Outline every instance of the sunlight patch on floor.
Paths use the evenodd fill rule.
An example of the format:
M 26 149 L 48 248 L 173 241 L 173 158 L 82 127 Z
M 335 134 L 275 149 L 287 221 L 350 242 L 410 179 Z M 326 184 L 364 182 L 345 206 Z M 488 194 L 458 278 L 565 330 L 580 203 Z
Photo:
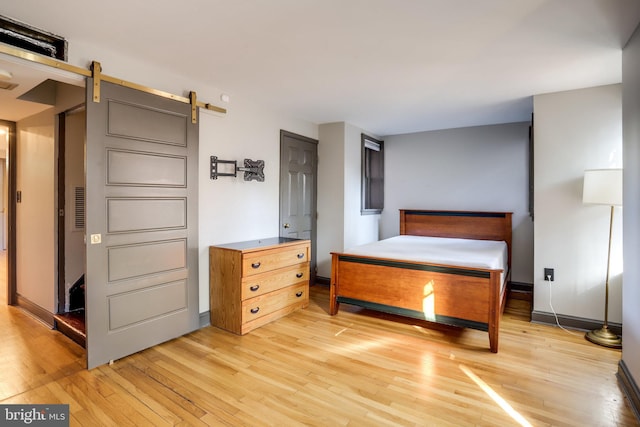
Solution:
M 461 364 L 459 368 L 472 380 L 490 397 L 511 417 L 522 426 L 527 427 L 532 427 L 532 424 L 530 423 L 520 414 L 503 398 L 486 383 L 465 366 Z

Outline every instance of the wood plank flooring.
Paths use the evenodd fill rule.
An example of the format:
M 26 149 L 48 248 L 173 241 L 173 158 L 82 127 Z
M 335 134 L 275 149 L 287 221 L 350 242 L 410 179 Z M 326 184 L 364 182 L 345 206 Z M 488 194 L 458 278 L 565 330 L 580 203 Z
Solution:
M 592 345 L 581 334 L 571 335 L 557 328 L 529 323 L 529 302 L 512 299 L 502 319 L 499 354 L 490 354 L 486 332 L 440 328 L 435 329 L 343 305 L 337 317 L 328 316 L 328 288 L 314 285 L 309 307 L 240 337 L 211 326 L 88 372 L 84 367 L 84 350 L 70 339 L 47 328 L 16 307 L 0 306 L 0 403 L 70 403 L 71 425 L 102 426 L 169 426 L 173 425 L 252 426 L 502 426 L 521 425 L 544 426 L 638 426 L 636 421 L 614 378 L 621 352 Z

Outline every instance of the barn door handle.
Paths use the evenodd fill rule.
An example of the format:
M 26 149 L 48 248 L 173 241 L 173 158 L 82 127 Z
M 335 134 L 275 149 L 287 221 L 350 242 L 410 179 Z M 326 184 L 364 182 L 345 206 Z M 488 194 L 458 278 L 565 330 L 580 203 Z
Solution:
M 261 263 L 259 262 L 255 263 L 253 263 L 251 264 L 252 268 L 256 269 L 260 267 Z
M 258 307 L 254 308 L 253 308 L 249 311 L 253 314 L 254 314 L 258 313 L 260 308 Z
M 285 223 L 284 222 L 283 227 L 286 229 L 290 228 L 290 224 L 289 223 Z

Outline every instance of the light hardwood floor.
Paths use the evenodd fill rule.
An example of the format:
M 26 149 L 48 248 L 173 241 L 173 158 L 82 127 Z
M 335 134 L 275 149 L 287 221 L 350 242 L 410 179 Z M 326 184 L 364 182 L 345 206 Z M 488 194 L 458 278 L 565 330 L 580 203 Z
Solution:
M 311 289 L 311 306 L 241 337 L 210 327 L 87 372 L 84 368 L 84 351 L 64 336 L 47 328 L 17 308 L 7 306 L 4 295 L 0 312 L 0 403 L 70 403 L 71 425 L 159 426 L 166 425 L 383 426 L 396 425 L 507 426 L 511 425 L 630 426 L 638 425 L 614 378 L 621 352 L 592 345 L 580 335 L 570 335 L 558 328 L 532 324 L 527 320 L 528 304 L 513 300 L 502 319 L 499 354 L 489 353 L 487 333 L 469 330 L 431 329 L 343 305 L 337 317 L 328 316 L 328 288 L 314 285 Z

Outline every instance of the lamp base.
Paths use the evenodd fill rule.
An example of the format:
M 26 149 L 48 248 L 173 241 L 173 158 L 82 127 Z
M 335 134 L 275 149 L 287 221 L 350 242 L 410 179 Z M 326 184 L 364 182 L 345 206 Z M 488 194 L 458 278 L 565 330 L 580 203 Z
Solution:
M 603 326 L 602 328 L 590 331 L 585 334 L 585 338 L 589 341 L 596 344 L 607 347 L 612 348 L 618 349 L 622 347 L 622 342 L 620 337 L 614 333 L 609 330 L 607 326 Z

